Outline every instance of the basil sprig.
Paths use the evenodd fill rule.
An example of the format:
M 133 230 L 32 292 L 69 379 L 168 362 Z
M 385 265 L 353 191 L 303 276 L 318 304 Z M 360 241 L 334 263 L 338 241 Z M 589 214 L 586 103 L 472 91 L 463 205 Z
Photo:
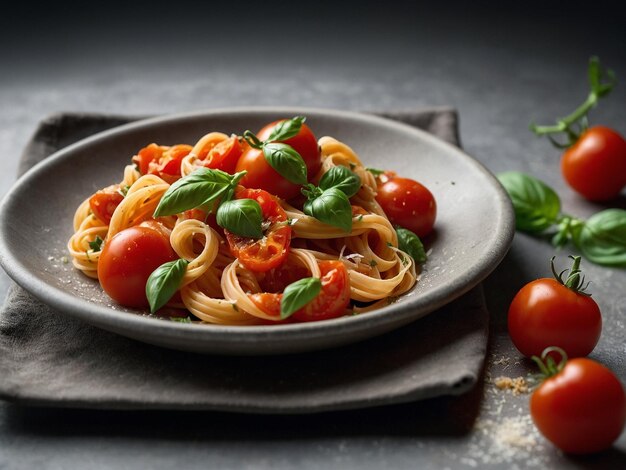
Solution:
M 349 199 L 357 193 L 361 186 L 361 181 L 358 175 L 343 166 L 338 166 L 332 168 L 322 176 L 319 186 L 308 184 L 302 190 L 302 194 L 308 197 L 302 208 L 304 213 L 317 219 L 326 224 L 340 228 L 349 233 L 352 229 L 352 208 Z
M 237 184 L 246 173 L 245 171 L 232 175 L 220 170 L 205 168 L 200 168 L 185 177 L 178 180 L 171 185 L 162 197 L 154 213 L 154 217 L 173 215 L 195 208 L 208 205 L 219 200 L 224 201 L 232 199 Z
M 558 195 L 544 183 L 528 175 L 517 172 L 506 172 L 498 175 L 498 178 L 507 191 L 513 203 L 516 217 L 516 228 L 522 231 L 534 233 L 540 233 L 551 227 L 556 221 L 560 213 L 561 205 Z
M 287 318 L 313 300 L 321 292 L 321 282 L 319 278 L 311 277 L 304 278 L 288 285 L 284 290 L 281 302 L 280 311 L 281 320 Z
M 189 262 L 183 258 L 178 260 L 167 262 L 160 266 L 152 272 L 147 281 L 146 286 L 146 294 L 150 307 L 151 314 L 155 312 L 165 305 L 178 289 L 186 271 L 186 268 Z
M 219 207 L 216 214 L 216 222 L 222 227 L 238 235 L 257 239 L 263 236 L 262 226 L 263 218 L 262 210 L 259 204 L 256 200 L 248 199 L 237 199 L 224 202 Z
M 426 262 L 427 258 L 424 246 L 418 236 L 410 230 L 397 226 L 396 227 L 396 231 L 398 238 L 399 249 L 410 255 L 414 260 L 416 264 L 422 264 Z
M 587 220 L 560 213 L 561 204 L 558 195 L 544 183 L 531 176 L 514 172 L 509 172 L 497 176 L 510 196 L 515 212 L 517 229 L 536 235 L 549 237 L 554 247 L 562 247 L 571 241 L 586 259 L 600 265 L 619 267 L 626 267 L 626 210 L 614 208 L 600 211 Z
M 287 180 L 295 184 L 302 185 L 307 183 L 307 170 L 306 165 L 302 157 L 294 148 L 287 144 L 280 142 L 296 136 L 299 132 L 306 118 L 301 116 L 296 116 L 294 118 L 282 121 L 275 126 L 270 135 L 265 141 L 260 141 L 255 134 L 248 130 L 243 133 L 243 137 L 251 147 L 262 150 L 264 156 L 269 165 Z
M 349 198 L 354 196 L 359 190 L 361 186 L 361 181 L 359 176 L 344 166 L 336 166 L 329 169 L 321 178 L 319 182 L 319 188 L 322 190 L 326 190 L 332 188 L 336 188 L 340 190 Z
M 586 258 L 595 263 L 603 265 L 619 267 L 626 267 L 626 210 L 612 208 L 602 211 L 593 215 L 582 225 L 581 229 L 573 234 L 573 240 L 575 244 Z

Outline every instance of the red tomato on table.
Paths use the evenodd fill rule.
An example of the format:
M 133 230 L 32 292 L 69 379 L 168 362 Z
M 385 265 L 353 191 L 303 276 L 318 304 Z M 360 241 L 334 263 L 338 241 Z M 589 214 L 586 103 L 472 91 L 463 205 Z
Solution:
M 233 233 L 225 229 L 224 231 L 232 253 L 246 269 L 257 272 L 265 272 L 282 264 L 288 256 L 291 239 L 292 229 L 287 223 L 287 216 L 284 210 L 279 204 L 277 199 L 269 193 L 261 189 L 243 189 L 236 194 L 237 199 L 252 199 L 258 202 L 261 207 L 264 223 L 268 224 L 268 228 L 264 232 L 264 236 L 258 239 L 241 236 Z
M 602 319 L 599 307 L 592 297 L 580 292 L 578 287 L 567 287 L 561 280 L 545 278 L 529 282 L 515 296 L 508 310 L 508 330 L 513 343 L 521 353 L 528 357 L 541 355 L 546 347 L 556 346 L 564 350 L 569 357 L 580 357 L 588 355 L 594 348 L 599 339 L 602 327 Z
M 145 226 L 134 226 L 121 231 L 105 243 L 98 262 L 98 278 L 103 289 L 114 301 L 124 306 L 141 308 L 149 306 L 146 294 L 146 283 L 151 273 L 158 267 L 167 262 L 178 258 L 170 245 L 169 239 L 164 232 Z
M 411 179 L 399 177 L 391 177 L 378 187 L 376 199 L 391 222 L 411 231 L 421 238 L 427 236 L 432 230 L 435 222 L 437 209 L 436 202 L 431 192 L 424 186 L 418 182 Z
M 561 164 L 562 173 L 565 179 L 572 188 L 587 199 L 594 201 L 603 201 L 612 199 L 618 196 L 626 183 L 626 141 L 620 134 L 609 128 L 601 126 L 596 126 L 590 128 L 583 133 L 574 144 L 563 153 Z
M 240 158 L 236 166 L 236 172 L 244 170 L 248 172 L 241 181 L 242 186 L 253 188 L 259 188 L 284 199 L 290 199 L 299 195 L 301 186 L 290 182 L 283 177 L 267 163 L 262 150 L 248 147 Z M 300 131 L 296 136 L 281 142 L 289 145 L 300 154 L 305 163 L 309 180 L 315 176 L 321 167 L 321 160 L 317 140 L 312 131 L 306 124 L 302 124 Z M 257 137 L 262 141 L 267 139 L 276 125 L 281 121 L 277 121 L 267 125 L 258 132 Z
M 597 362 L 586 358 L 568 360 L 562 371 L 544 381 L 531 396 L 530 410 L 533 421 L 544 436 L 564 452 L 576 454 L 586 454 L 600 451 L 609 447 L 621 434 L 626 418 L 626 398 L 622 384 L 610 370 Z

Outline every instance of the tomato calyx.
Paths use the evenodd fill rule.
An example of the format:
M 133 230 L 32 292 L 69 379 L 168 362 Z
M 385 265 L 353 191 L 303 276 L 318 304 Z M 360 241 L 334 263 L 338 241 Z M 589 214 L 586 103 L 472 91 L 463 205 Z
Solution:
M 541 357 L 536 356 L 532 356 L 531 359 L 539 367 L 540 372 L 534 376 L 540 382 L 541 382 L 560 373 L 564 368 L 568 359 L 567 353 L 562 348 L 553 346 L 547 348 L 542 352 Z M 552 353 L 558 353 L 562 359 L 557 363 L 551 354 Z
M 590 110 L 598 103 L 599 99 L 609 94 L 617 81 L 614 72 L 610 69 L 602 70 L 598 57 L 590 57 L 588 69 L 588 75 L 590 87 L 590 91 L 585 101 L 575 110 L 570 114 L 557 120 L 555 125 L 545 126 L 539 126 L 532 124 L 529 128 L 538 136 L 546 135 L 554 146 L 561 149 L 569 148 L 577 142 L 580 137 L 588 128 L 587 115 Z M 563 143 L 559 142 L 552 137 L 552 134 L 560 134 L 564 133 L 567 140 Z
M 589 281 L 585 285 L 585 276 L 581 274 L 580 266 L 581 258 L 580 256 L 574 256 L 570 255 L 569 258 L 573 260 L 572 266 L 569 270 L 565 269 L 559 273 L 557 273 L 554 265 L 555 255 L 551 259 L 551 270 L 556 280 L 562 285 L 566 287 L 575 293 L 591 297 L 591 293 L 585 292 L 591 282 Z M 563 274 L 569 271 L 567 278 L 563 281 Z

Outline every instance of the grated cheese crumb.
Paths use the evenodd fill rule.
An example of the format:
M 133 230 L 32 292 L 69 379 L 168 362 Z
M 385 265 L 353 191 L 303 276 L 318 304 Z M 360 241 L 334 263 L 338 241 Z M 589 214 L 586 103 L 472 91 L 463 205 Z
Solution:
M 501 376 L 494 379 L 493 382 L 496 387 L 501 390 L 510 390 L 513 394 L 517 396 L 521 394 L 529 393 L 529 387 L 527 382 L 525 378 L 521 376 L 519 377 L 513 378 Z

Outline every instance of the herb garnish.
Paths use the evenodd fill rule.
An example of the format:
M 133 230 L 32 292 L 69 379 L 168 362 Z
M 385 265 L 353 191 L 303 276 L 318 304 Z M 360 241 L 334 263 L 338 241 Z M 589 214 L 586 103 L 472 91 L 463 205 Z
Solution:
M 307 167 L 302 157 L 294 148 L 287 144 L 281 142 L 297 135 L 300 131 L 302 125 L 307 118 L 300 116 L 280 122 L 275 126 L 267 140 L 263 141 L 259 140 L 257 136 L 248 129 L 243 133 L 243 137 L 251 147 L 262 150 L 265 158 L 269 165 L 287 180 L 295 184 L 303 185 L 307 183 Z
M 174 261 L 166 262 L 151 273 L 146 284 L 146 294 L 150 307 L 151 314 L 165 305 L 178 289 L 186 271 L 186 268 L 189 263 L 186 259 L 179 259 Z
M 97 252 L 101 251 L 103 242 L 104 240 L 98 235 L 96 235 L 96 238 L 92 241 L 89 242 L 89 248 L 95 252 Z

